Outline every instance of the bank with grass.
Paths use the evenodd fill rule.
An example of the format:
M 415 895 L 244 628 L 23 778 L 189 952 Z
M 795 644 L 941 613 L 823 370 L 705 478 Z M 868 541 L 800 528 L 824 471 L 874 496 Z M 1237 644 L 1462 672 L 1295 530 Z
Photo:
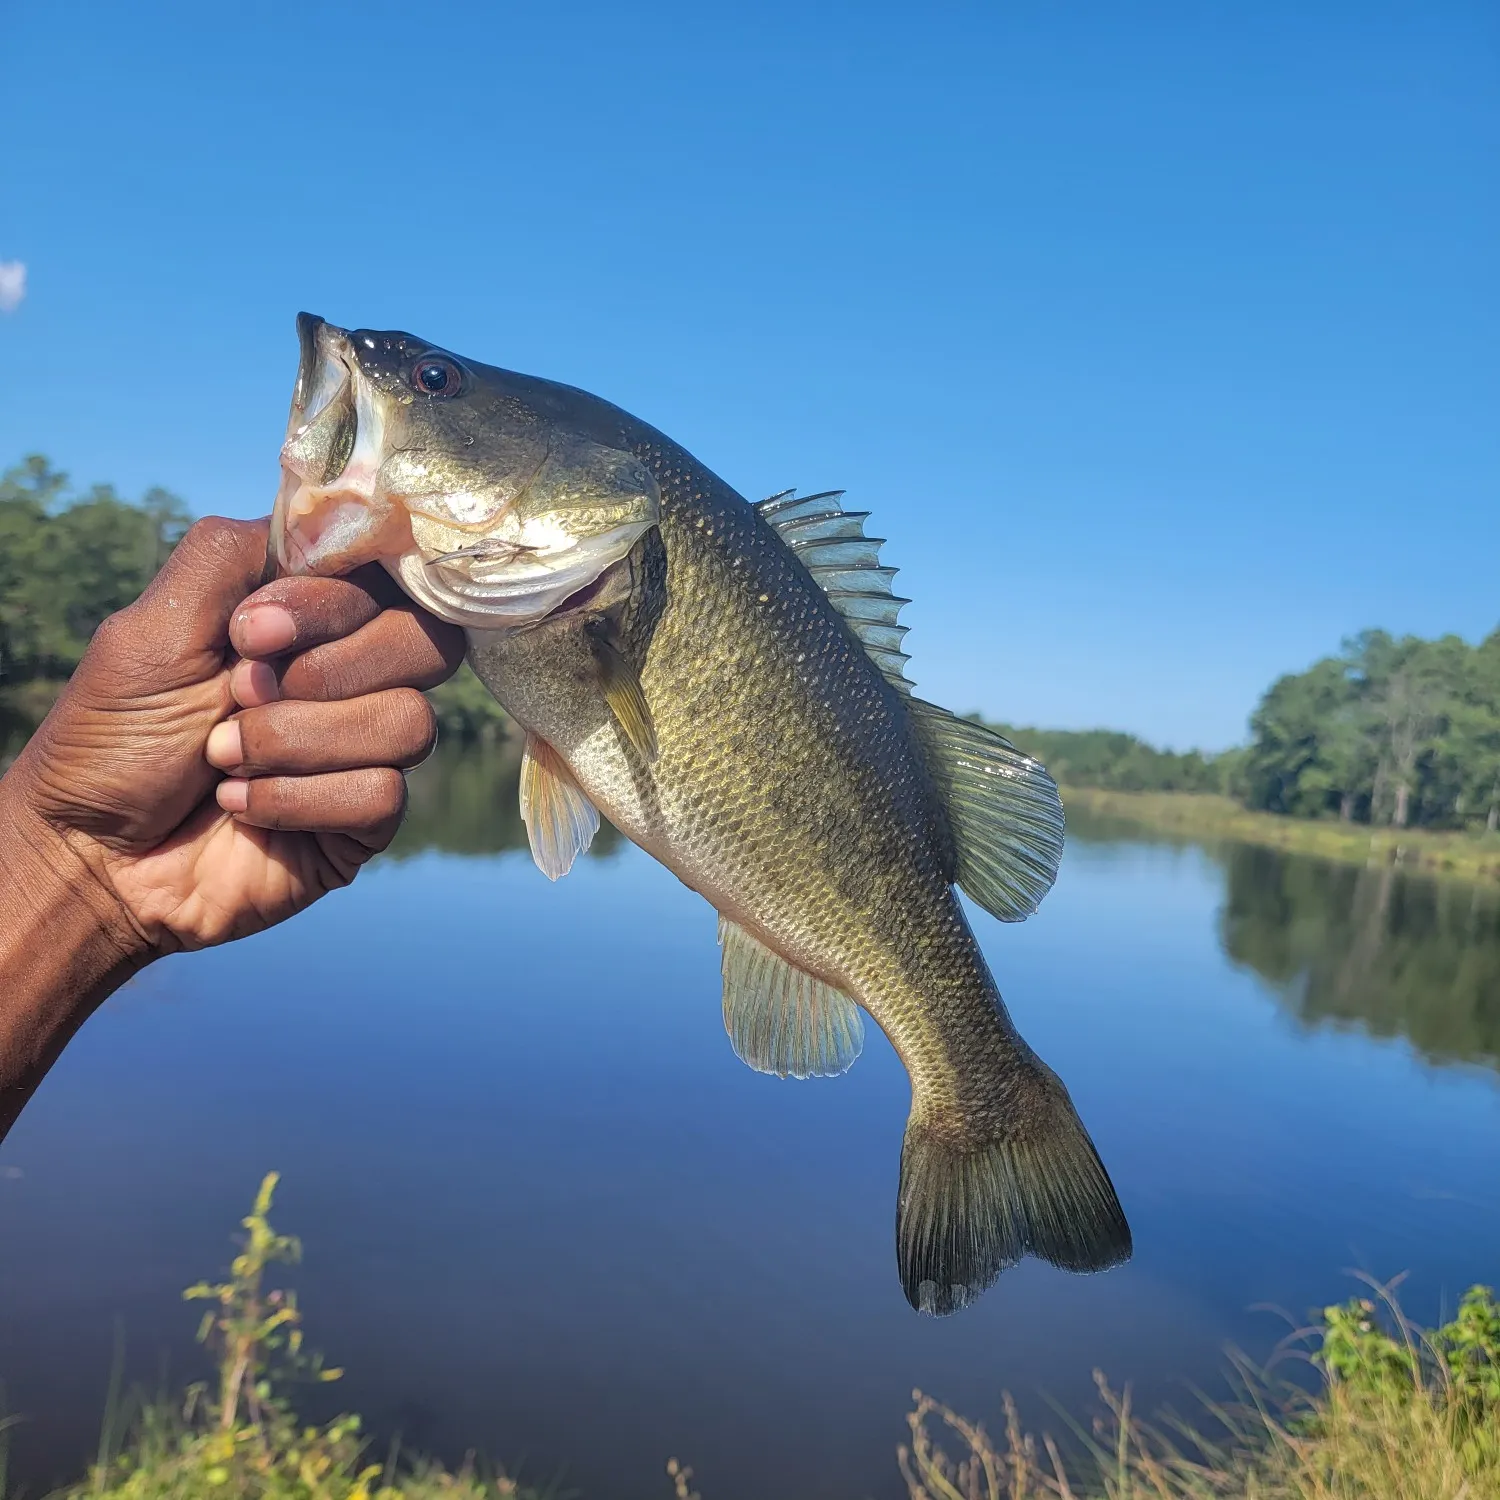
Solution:
M 1392 1291 L 1370 1284 L 1370 1294 L 1324 1310 L 1304 1336 L 1300 1384 L 1234 1360 L 1232 1394 L 1189 1415 L 1142 1419 L 1129 1397 L 1096 1374 L 1100 1405 L 1094 1414 L 1060 1414 L 1057 1433 L 1025 1431 L 1008 1396 L 1002 1403 L 999 1437 L 919 1390 L 894 1458 L 912 1500 L 1408 1500 L 1491 1500 L 1500 1494 L 1500 1307 L 1489 1288 L 1472 1287 L 1451 1321 L 1430 1330 L 1407 1321 Z M 403 1451 L 395 1441 L 376 1447 L 352 1413 L 316 1426 L 299 1421 L 291 1395 L 298 1383 L 335 1381 L 342 1375 L 304 1347 L 301 1310 L 292 1291 L 273 1284 L 278 1269 L 300 1259 L 300 1243 L 269 1223 L 277 1176 L 270 1174 L 243 1222 L 245 1234 L 225 1281 L 191 1286 L 184 1297 L 205 1307 L 198 1336 L 214 1356 L 212 1373 L 171 1400 L 140 1401 L 112 1386 L 97 1456 L 85 1475 L 53 1500 L 542 1500 L 555 1492 L 471 1459 L 455 1470 Z M 712 1500 L 712 1481 L 673 1456 L 663 1461 L 662 1495 L 680 1500 Z M 5 1495 L 5 1445 L 13 1419 L 0 1420 L 0 1498 Z
M 1083 815 L 1084 823 L 1074 816 L 1075 826 L 1104 825 L 1158 831 L 1192 840 L 1221 840 L 1251 843 L 1358 864 L 1379 864 L 1485 881 L 1500 880 L 1500 834 L 1479 828 L 1457 830 L 1381 827 L 1332 819 L 1311 819 L 1251 810 L 1229 796 L 1192 792 L 1132 791 L 1063 785 L 1062 797 L 1066 813 Z

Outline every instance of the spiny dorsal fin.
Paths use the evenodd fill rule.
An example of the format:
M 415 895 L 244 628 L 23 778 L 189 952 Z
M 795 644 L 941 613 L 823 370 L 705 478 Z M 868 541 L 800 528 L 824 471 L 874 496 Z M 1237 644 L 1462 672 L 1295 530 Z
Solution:
M 720 914 L 719 939 L 722 948 L 723 1004 L 725 1027 L 737 1056 L 756 1071 L 799 1078 L 839 1075 L 853 1065 L 863 1046 L 864 1026 L 858 1006 L 843 993 L 787 963 L 739 925 Z
M 896 623 L 900 608 L 909 601 L 893 594 L 891 584 L 897 570 L 879 565 L 879 550 L 885 539 L 864 536 L 863 523 L 870 513 L 844 510 L 839 502 L 843 491 L 831 491 L 797 499 L 794 490 L 786 490 L 757 503 L 756 508 L 797 555 L 856 634 L 887 680 L 902 693 L 910 694 L 913 685 L 904 675 L 904 664 L 911 658 L 899 648 L 907 628 Z
M 528 731 L 520 774 L 520 813 L 526 825 L 534 862 L 553 882 L 569 871 L 577 855 L 587 850 L 600 824 L 598 812 L 576 783 L 563 760 L 546 741 Z
M 911 698 L 912 722 L 925 753 L 928 767 L 946 807 L 957 853 L 957 882 L 970 897 L 1002 921 L 1020 921 L 1032 914 L 1055 880 L 1064 844 L 1064 812 L 1056 784 L 1042 765 L 990 729 L 921 700 Z

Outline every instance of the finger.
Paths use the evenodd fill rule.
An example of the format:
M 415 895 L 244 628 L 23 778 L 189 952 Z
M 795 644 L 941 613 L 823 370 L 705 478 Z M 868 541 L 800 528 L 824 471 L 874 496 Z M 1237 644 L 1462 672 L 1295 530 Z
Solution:
M 405 810 L 406 786 L 402 773 L 390 767 L 377 767 L 306 776 L 281 776 L 252 779 L 228 779 L 219 784 L 216 795 L 219 806 L 243 823 L 269 829 L 347 835 L 368 849 L 383 849 L 395 832 Z
M 277 670 L 267 661 L 243 660 L 236 663 L 230 672 L 229 687 L 232 698 L 239 707 L 248 709 L 276 702 L 281 698 L 280 680 Z
M 208 664 L 218 665 L 227 644 L 230 615 L 261 577 L 268 527 L 266 520 L 248 522 L 212 517 L 197 522 L 188 530 L 139 599 L 110 620 L 98 638 L 101 651 L 125 658 L 118 665 L 138 675 L 143 666 L 159 674 L 162 667 L 179 665 L 200 674 Z M 118 641 L 123 650 L 110 649 Z
M 465 642 L 463 631 L 409 605 L 385 610 L 353 634 L 298 655 L 280 673 L 280 697 L 314 700 L 350 699 L 398 686 L 433 687 L 451 675 L 464 658 Z
M 306 649 L 352 633 L 402 596 L 386 571 L 372 565 L 343 578 L 289 577 L 278 579 L 256 590 L 235 609 L 231 627 L 231 643 L 243 658 L 263 658 Z
M 434 712 L 420 691 L 402 687 L 342 702 L 287 701 L 249 710 L 217 725 L 209 735 L 204 755 L 211 764 L 236 776 L 301 775 L 373 766 L 413 767 L 424 760 L 436 742 L 437 728 Z

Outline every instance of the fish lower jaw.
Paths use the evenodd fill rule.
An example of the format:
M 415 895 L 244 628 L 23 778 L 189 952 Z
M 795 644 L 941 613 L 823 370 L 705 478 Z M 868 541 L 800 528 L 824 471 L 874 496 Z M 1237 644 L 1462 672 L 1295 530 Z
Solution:
M 401 507 L 375 503 L 365 488 L 343 476 L 331 485 L 309 483 L 292 468 L 285 468 L 272 519 L 272 547 L 283 570 L 292 574 L 342 575 L 365 563 L 400 554 L 412 546 L 409 521 Z

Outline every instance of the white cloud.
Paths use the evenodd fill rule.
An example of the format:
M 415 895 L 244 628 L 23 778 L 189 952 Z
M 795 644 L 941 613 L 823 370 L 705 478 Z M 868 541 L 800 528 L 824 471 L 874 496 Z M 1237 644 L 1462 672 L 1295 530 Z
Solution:
M 0 313 L 8 313 L 14 311 L 20 304 L 24 298 L 26 290 L 26 265 L 19 261 L 0 262 Z

